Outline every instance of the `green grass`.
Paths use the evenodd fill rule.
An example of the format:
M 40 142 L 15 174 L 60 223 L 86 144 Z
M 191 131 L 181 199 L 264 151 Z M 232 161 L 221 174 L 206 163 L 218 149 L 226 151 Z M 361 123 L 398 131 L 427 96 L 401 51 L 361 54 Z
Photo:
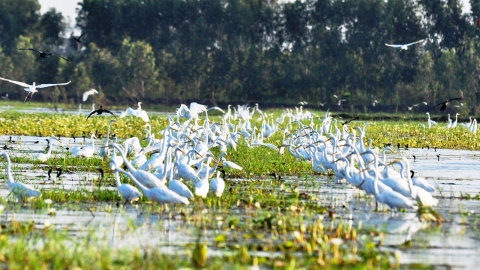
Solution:
M 161 217 L 159 221 L 176 216 L 181 217 L 185 234 L 196 234 L 204 230 L 215 232 L 211 237 L 179 246 L 176 254 L 164 254 L 158 251 L 158 247 L 130 248 L 126 249 L 109 246 L 98 239 L 93 231 L 87 237 L 79 238 L 73 237 L 61 229 L 49 228 L 40 228 L 32 223 L 2 220 L 0 236 L 0 261 L 6 268 L 74 268 L 119 269 L 155 268 L 166 269 L 204 267 L 208 269 L 245 269 L 255 264 L 274 269 L 321 268 L 329 269 L 350 268 L 362 269 L 396 267 L 395 254 L 380 251 L 378 239 L 384 234 L 376 228 L 362 228 L 358 225 L 351 225 L 336 216 L 341 216 L 343 210 L 330 209 L 328 204 L 314 192 L 298 192 L 299 186 L 315 190 L 322 185 L 314 179 L 310 163 L 296 159 L 286 150 L 284 156 L 269 148 L 263 147 L 248 148 L 244 143 L 239 143 L 237 151 L 229 150 L 227 159 L 243 166 L 243 171 L 226 170 L 226 190 L 220 199 L 210 195 L 205 199 L 195 198 L 188 207 L 173 206 L 168 210 L 143 198 L 136 207 L 141 214 Z M 60 152 L 45 163 L 33 162 L 29 157 L 13 158 L 14 163 L 33 164 L 30 170 L 45 170 L 58 167 L 70 173 L 87 172 L 98 174 L 99 167 L 105 171 L 104 178 L 83 185 L 74 190 L 62 189 L 61 178 L 56 185 L 60 188 L 40 189 L 43 197 L 28 203 L 17 203 L 9 198 L 0 199 L 0 203 L 8 210 L 13 212 L 28 209 L 47 215 L 55 214 L 48 209 L 68 209 L 74 211 L 91 211 L 92 215 L 98 212 L 123 211 L 120 207 L 123 203 L 116 191 L 105 187 L 114 187 L 114 179 L 108 168 L 108 160 L 75 158 L 65 152 Z M 415 147 L 429 147 L 478 150 L 478 135 L 467 133 L 465 129 L 446 130 L 442 124 L 429 129 L 422 129 L 414 118 L 397 121 L 384 122 L 372 117 L 366 133 L 366 138 L 372 138 L 373 146 L 382 147 L 387 144 Z M 4 112 L 0 118 L 0 130 L 3 134 L 17 136 L 22 135 L 76 137 L 87 136 L 91 133 L 105 134 L 110 117 L 94 117 L 86 121 L 84 116 Z M 144 124 L 140 119 L 131 117 L 117 120 L 112 126 L 111 132 L 122 138 L 134 137 L 145 138 Z M 169 122 L 163 117 L 151 116 L 152 131 L 161 131 Z M 280 131 L 265 141 L 280 146 L 284 140 Z M 13 168 L 17 181 L 28 182 L 22 175 L 23 168 L 14 164 Z M 256 251 L 277 252 L 279 257 L 257 257 Z M 222 251 L 222 256 L 204 256 L 209 250 Z M 0 171 L 4 169 L 5 163 L 0 161 Z M 46 198 L 53 201 L 50 206 L 45 203 Z M 212 121 L 219 121 L 219 117 L 211 116 Z M 296 130 L 295 123 L 288 131 Z M 335 244 L 338 238 L 342 241 L 340 245 Z M 278 116 L 281 112 L 277 110 L 273 113 Z M 316 119 L 315 124 L 320 124 L 320 119 Z M 284 180 L 287 176 L 294 180 Z M 236 181 L 237 177 L 245 180 Z M 216 148 L 214 154 L 219 155 Z M 4 173 L 0 178 L 5 179 Z

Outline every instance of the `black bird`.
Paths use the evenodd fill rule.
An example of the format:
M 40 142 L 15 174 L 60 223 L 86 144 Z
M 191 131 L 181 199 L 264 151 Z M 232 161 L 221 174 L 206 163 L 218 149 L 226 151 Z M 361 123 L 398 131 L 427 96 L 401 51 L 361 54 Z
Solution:
M 72 35 L 72 37 L 76 42 L 81 43 L 81 39 L 85 33 L 82 33 L 80 36 L 76 37 Z
M 51 173 L 53 169 L 51 168 L 50 167 L 47 173 L 49 181 L 51 178 Z
M 454 98 L 450 99 L 446 101 L 441 102 L 433 107 L 432 110 L 441 105 L 440 110 L 441 111 L 445 111 L 449 102 L 456 100 L 460 100 L 463 98 Z
M 38 53 L 39 53 L 40 58 L 50 58 L 52 56 L 57 56 L 67 61 L 69 61 L 68 59 L 62 56 L 52 53 L 48 53 L 32 48 L 22 48 L 17 50 L 29 50 L 34 51 Z
M 57 170 L 57 175 L 56 175 L 58 179 L 60 177 L 62 173 L 62 169 L 60 168 L 55 169 Z
M 97 170 L 100 174 L 101 179 L 105 178 L 104 177 L 104 172 L 102 168 L 97 168 Z
M 87 121 L 89 117 L 96 113 L 97 115 L 101 115 L 103 113 L 108 113 L 114 116 L 116 116 L 110 111 L 102 108 L 104 107 L 100 106 L 100 108 L 96 110 L 91 112 L 86 119 Z
M 416 156 L 414 155 L 412 155 L 415 163 L 416 160 Z
M 60 168 L 56 168 L 57 174 L 56 172 L 56 177 L 58 178 L 60 177 L 62 173 L 62 169 Z M 48 174 L 48 178 L 50 181 L 51 177 L 51 174 L 53 170 L 51 167 L 48 171 L 47 176 Z
M 440 159 L 440 155 L 442 154 L 437 154 L 439 155 L 436 155 L 438 159 L 437 158 L 438 162 Z
M 356 117 L 350 120 L 348 120 L 342 123 L 342 126 L 347 124 L 353 121 L 358 120 L 359 120 L 359 117 Z

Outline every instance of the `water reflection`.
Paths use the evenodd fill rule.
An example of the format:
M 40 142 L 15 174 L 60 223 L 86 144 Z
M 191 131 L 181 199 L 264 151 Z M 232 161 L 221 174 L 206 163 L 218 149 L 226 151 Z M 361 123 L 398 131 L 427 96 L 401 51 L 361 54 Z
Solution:
M 464 268 L 475 269 L 480 262 L 480 238 L 478 230 L 478 213 L 480 202 L 460 199 L 467 194 L 474 196 L 480 193 L 480 175 L 478 171 L 480 163 L 480 151 L 451 150 L 441 149 L 409 149 L 397 155 L 390 155 L 388 159 L 404 156 L 409 157 L 414 170 L 436 188 L 434 195 L 440 201 L 436 209 L 448 221 L 442 224 L 429 223 L 420 220 L 415 212 L 374 212 L 374 200 L 366 197 L 354 187 L 343 184 L 337 184 L 333 178 L 321 177 L 305 181 L 295 177 L 285 178 L 285 183 L 296 184 L 296 192 L 313 196 L 319 205 L 328 207 L 335 217 L 340 217 L 351 226 L 360 224 L 364 227 L 377 228 L 383 232 L 382 241 L 382 249 L 399 252 L 402 264 L 427 263 L 440 266 L 445 265 L 452 268 Z M 58 209 L 55 216 L 50 216 L 44 211 L 34 211 L 29 208 L 20 208 L 13 210 L 4 210 L 0 217 L 2 221 L 33 221 L 40 229 L 50 222 L 55 229 L 68 231 L 72 236 L 85 236 L 92 231 L 101 239 L 116 247 L 129 247 L 162 246 L 162 252 L 174 252 L 183 245 L 197 241 L 199 234 L 204 239 L 211 239 L 220 232 L 221 225 L 198 232 L 194 230 L 195 226 L 165 213 L 145 214 L 142 207 L 127 206 L 123 209 L 107 204 L 96 204 L 93 217 L 88 205 L 77 205 L 75 209 Z M 47 167 L 42 165 L 35 167 L 31 164 L 14 164 L 14 177 L 20 177 L 35 186 L 45 189 L 57 188 L 93 191 L 95 182 L 99 176 L 98 172 L 89 172 L 65 171 L 61 177 L 48 180 Z M 25 136 L 21 137 L 5 135 L 0 137 L 0 143 L 14 148 L 8 152 L 13 156 L 28 156 L 43 151 L 47 144 L 43 137 Z M 235 216 L 241 219 L 247 219 L 251 214 L 246 210 L 233 206 L 225 216 Z M 64 148 L 83 144 L 83 139 L 60 138 Z M 54 145 L 53 156 L 62 157 L 66 150 L 59 145 Z M 9 193 L 3 181 L 0 185 L 0 196 L 6 198 Z M 279 187 L 266 187 L 275 192 L 288 192 Z M 4 171 L 5 163 L 0 161 L 0 170 Z M 240 183 L 248 180 L 237 179 L 231 182 Z M 435 156 L 441 152 L 440 160 Z M 264 256 L 273 256 L 270 252 Z M 113 190 L 115 187 L 105 187 Z M 416 156 L 415 162 L 412 155 Z

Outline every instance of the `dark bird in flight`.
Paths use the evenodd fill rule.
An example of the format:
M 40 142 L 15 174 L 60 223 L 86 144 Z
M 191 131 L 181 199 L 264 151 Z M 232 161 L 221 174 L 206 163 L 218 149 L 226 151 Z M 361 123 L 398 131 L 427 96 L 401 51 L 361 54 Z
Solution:
M 87 121 L 89 117 L 96 113 L 97 115 L 101 115 L 103 113 L 108 113 L 114 116 L 116 116 L 110 111 L 102 108 L 104 107 L 100 106 L 100 108 L 96 110 L 91 112 L 86 119 Z
M 450 99 L 446 101 L 441 102 L 433 107 L 433 109 L 434 109 L 439 106 L 441 105 L 440 110 L 441 111 L 445 111 L 448 105 L 451 101 L 457 100 L 461 100 L 463 98 L 453 98 L 451 99 Z
M 72 37 L 76 42 L 81 43 L 81 39 L 85 34 L 86 33 L 82 33 L 80 36 L 76 37 L 72 35 Z
M 353 121 L 358 120 L 359 120 L 359 117 L 356 117 L 350 120 L 348 120 L 342 123 L 342 126 L 347 124 Z
M 50 58 L 52 56 L 57 56 L 67 61 L 69 61 L 68 59 L 62 56 L 52 53 L 48 53 L 32 48 L 22 48 L 17 50 L 30 50 L 38 53 L 41 59 L 42 58 Z

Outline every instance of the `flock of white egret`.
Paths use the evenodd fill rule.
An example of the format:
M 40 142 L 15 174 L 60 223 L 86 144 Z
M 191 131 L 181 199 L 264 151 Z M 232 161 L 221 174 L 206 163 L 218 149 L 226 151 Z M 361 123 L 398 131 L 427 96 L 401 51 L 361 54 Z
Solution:
M 177 109 L 177 119 L 168 118 L 169 124 L 165 129 L 157 132 L 163 134 L 161 139 L 154 138 L 154 133 L 148 123 L 148 115 L 140 106 L 135 110 L 129 108 L 121 115 L 132 115 L 142 118 L 146 123 L 147 146 L 142 147 L 137 137 L 128 138 L 119 143 L 120 139 L 115 137 L 110 138 L 111 124 L 117 120 L 110 119 L 104 144 L 96 148 L 95 135 L 91 135 L 91 143 L 70 149 L 70 153 L 77 157 L 90 158 L 95 155 L 110 159 L 109 166 L 114 173 L 119 194 L 127 202 L 137 201 L 143 195 L 150 200 L 160 204 L 181 204 L 186 205 L 195 197 L 205 198 L 209 192 L 220 198 L 225 188 L 225 183 L 220 174 L 219 165 L 233 169 L 242 170 L 241 166 L 226 159 L 229 151 L 235 151 L 241 139 L 247 147 L 265 147 L 284 155 L 285 150 L 303 162 L 308 161 L 314 171 L 321 173 L 333 172 L 339 182 L 345 182 L 375 197 L 377 201 L 394 209 L 407 209 L 419 206 L 436 206 L 438 202 L 431 194 L 434 190 L 424 179 L 410 175 L 410 163 L 405 157 L 390 161 L 386 160 L 385 151 L 394 151 L 388 147 L 384 148 L 380 156 L 377 148 L 366 147 L 364 141 L 367 124 L 356 127 L 350 132 L 346 121 L 339 130 L 336 120 L 327 112 L 322 120 L 321 126 L 316 126 L 313 121 L 315 115 L 298 107 L 295 112 L 287 108 L 276 120 L 272 115 L 264 113 L 256 106 L 252 108 L 245 106 L 228 106 L 226 112 L 218 107 L 208 107 L 194 102 L 188 107 L 184 105 Z M 20 199 L 24 200 L 38 196 L 39 192 L 30 186 L 14 181 L 11 171 L 10 161 L 7 152 L 0 153 L 7 159 L 7 172 L 8 186 Z M 57 139 L 53 136 L 49 138 L 47 153 L 34 155 L 34 159 L 44 162 L 51 157 L 52 145 Z M 278 131 L 283 133 L 283 143 L 280 147 L 262 141 Z M 213 109 L 223 112 L 220 122 L 209 121 L 208 111 Z M 134 185 L 121 183 L 119 174 L 123 174 L 129 178 Z M 257 127 L 251 121 L 256 111 L 262 124 Z M 218 147 L 220 154 L 216 157 L 212 154 L 211 149 Z M 201 125 L 199 119 L 201 114 L 206 114 Z M 400 166 L 400 172 L 394 169 L 394 165 Z M 278 128 L 286 121 L 286 128 Z M 181 118 L 188 119 L 182 122 Z

